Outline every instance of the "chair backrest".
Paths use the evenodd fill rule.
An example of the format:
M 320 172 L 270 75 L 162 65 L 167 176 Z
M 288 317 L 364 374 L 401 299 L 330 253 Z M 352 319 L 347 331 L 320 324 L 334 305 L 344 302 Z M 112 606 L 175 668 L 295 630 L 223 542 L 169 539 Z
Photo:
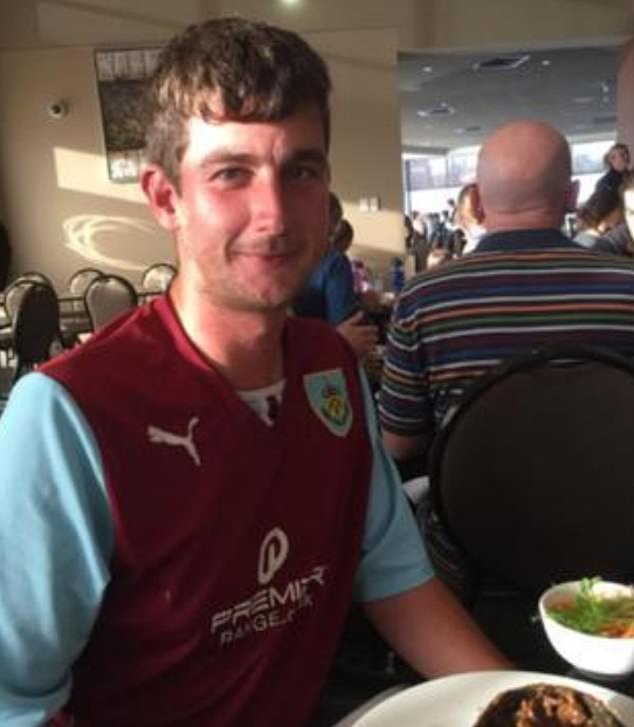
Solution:
M 13 323 L 13 344 L 16 355 L 17 362 L 15 379 L 35 366 L 49 359 L 54 344 L 60 340 L 59 323 L 59 309 L 57 296 L 52 287 L 38 282 L 28 282 L 24 285 Z
M 116 275 L 102 275 L 92 281 L 86 290 L 84 298 L 86 309 L 90 318 L 92 329 L 94 331 L 110 322 L 116 317 L 137 305 L 137 296 L 133 287 L 126 279 Z
M 20 303 L 25 293 L 34 281 L 18 278 L 11 283 L 7 288 L 4 295 L 4 305 L 9 321 L 13 324 Z
M 175 267 L 168 263 L 156 263 L 147 268 L 143 275 L 141 284 L 143 289 L 151 292 L 162 293 L 166 291 L 177 272 Z
M 506 364 L 480 380 L 467 391 L 460 407 L 450 415 L 434 444 L 430 457 L 431 497 L 437 515 L 468 560 L 483 572 L 513 585 L 536 590 L 558 581 L 596 575 L 617 578 L 634 578 L 634 529 L 631 525 L 630 504 L 634 495 L 634 365 L 626 358 L 603 351 L 581 348 L 537 352 Z
M 53 285 L 50 279 L 44 274 L 40 272 L 36 271 L 28 271 L 19 275 L 14 282 L 25 280 L 39 282 L 49 286 L 53 289 Z
M 78 296 L 83 296 L 87 288 L 93 280 L 102 275 L 101 271 L 94 268 L 83 268 L 73 273 L 68 282 L 68 289 L 71 295 Z

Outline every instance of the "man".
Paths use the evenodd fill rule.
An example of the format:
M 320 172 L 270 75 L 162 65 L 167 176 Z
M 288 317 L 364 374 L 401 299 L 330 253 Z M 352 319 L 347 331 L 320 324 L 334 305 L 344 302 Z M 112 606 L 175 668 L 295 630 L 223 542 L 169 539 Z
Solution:
M 349 222 L 342 217 L 341 206 L 336 195 L 330 194 L 330 213 L 329 248 L 319 261 L 302 290 L 293 303 L 293 309 L 296 315 L 323 320 L 336 328 L 360 358 L 364 358 L 378 342 L 378 326 L 364 322 L 364 312 L 361 306 L 361 301 L 355 290 L 352 266 L 346 254 L 352 243 L 354 231 Z M 333 214 L 333 209 L 339 212 Z
M 83 346 L 21 380 L 0 423 L 0 534 L 0 722 L 4 725 L 36 725 L 56 714 L 54 724 L 82 727 L 161 724 L 176 727 L 304 725 L 314 705 L 337 642 L 353 588 L 376 626 L 420 672 L 432 676 L 473 668 L 496 668 L 506 663 L 432 575 L 378 439 L 354 353 L 327 325 L 286 316 L 286 310 L 323 251 L 328 215 L 328 74 L 322 59 L 295 34 L 257 23 L 225 18 L 190 27 L 165 48 L 152 85 L 152 113 L 142 185 L 157 221 L 174 236 L 180 269 L 168 294 L 110 324 Z
M 441 420 L 471 381 L 506 359 L 522 354 L 536 347 L 557 344 L 589 344 L 634 356 L 634 271 L 629 264 L 584 250 L 560 232 L 566 211 L 574 208 L 576 189 L 571 179 L 570 150 L 565 140 L 554 128 L 537 121 L 517 121 L 500 128 L 485 141 L 478 158 L 477 187 L 472 190 L 472 205 L 488 233 L 470 255 L 409 282 L 397 303 L 388 337 L 380 406 L 384 442 L 394 457 L 402 461 L 425 453 Z
M 625 221 L 617 225 L 595 242 L 594 250 L 624 256 L 630 258 L 634 257 L 634 172 L 624 172 L 619 191 L 622 203 Z

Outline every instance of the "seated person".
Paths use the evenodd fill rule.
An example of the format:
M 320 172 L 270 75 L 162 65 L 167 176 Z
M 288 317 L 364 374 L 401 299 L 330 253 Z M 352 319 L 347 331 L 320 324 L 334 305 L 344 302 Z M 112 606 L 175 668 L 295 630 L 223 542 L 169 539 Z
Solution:
M 574 241 L 586 248 L 594 248 L 600 238 L 624 221 L 622 205 L 618 192 L 607 186 L 603 186 L 596 189 L 595 191 L 577 211 L 576 224 L 576 233 Z
M 336 225 L 332 234 L 330 247 L 327 253 L 322 257 L 303 290 L 293 304 L 293 310 L 297 316 L 318 318 L 332 324 L 361 358 L 365 356 L 378 341 L 378 332 L 375 325 L 363 323 L 364 313 L 362 309 L 361 302 L 354 289 L 354 278 L 351 264 L 346 254 L 353 240 L 354 232 L 351 224 L 343 218 Z
M 632 258 L 634 254 L 634 239 L 633 235 L 634 229 L 634 172 L 629 172 L 624 175 L 620 190 L 625 221 L 615 226 L 609 231 L 598 239 L 593 249 L 599 251 Z
M 630 164 L 630 157 L 629 148 L 624 143 L 615 143 L 604 156 L 604 164 L 607 171 L 597 182 L 595 189 L 608 188 L 614 192 L 618 192 L 623 180 L 623 175 L 629 170 Z

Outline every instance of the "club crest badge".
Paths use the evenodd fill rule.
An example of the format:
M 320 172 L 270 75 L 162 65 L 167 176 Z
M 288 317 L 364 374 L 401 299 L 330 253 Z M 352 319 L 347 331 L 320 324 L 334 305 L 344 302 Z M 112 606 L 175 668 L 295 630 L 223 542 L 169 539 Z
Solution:
M 334 369 L 310 374 L 304 375 L 304 385 L 311 408 L 327 428 L 334 434 L 341 437 L 346 436 L 350 430 L 353 418 L 352 410 L 347 392 L 345 378 L 341 369 Z

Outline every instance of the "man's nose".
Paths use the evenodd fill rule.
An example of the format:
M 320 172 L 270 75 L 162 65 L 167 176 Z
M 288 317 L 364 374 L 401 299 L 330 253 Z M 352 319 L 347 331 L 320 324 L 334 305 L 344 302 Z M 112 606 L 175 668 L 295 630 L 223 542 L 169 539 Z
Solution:
M 253 202 L 253 214 L 256 225 L 257 231 L 272 235 L 282 235 L 286 230 L 286 207 L 283 183 L 277 178 L 269 178 L 258 183 Z

